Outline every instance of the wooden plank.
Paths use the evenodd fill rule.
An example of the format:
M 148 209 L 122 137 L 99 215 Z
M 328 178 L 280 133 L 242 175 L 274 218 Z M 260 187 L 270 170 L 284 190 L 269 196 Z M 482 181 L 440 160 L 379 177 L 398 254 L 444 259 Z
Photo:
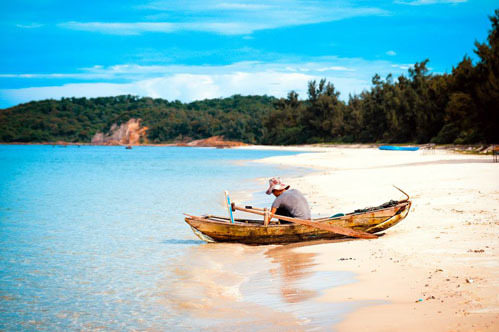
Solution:
M 335 233 L 353 237 L 368 239 L 374 239 L 378 237 L 373 234 L 367 233 L 362 231 L 358 231 L 348 228 L 313 222 L 314 221 L 282 216 L 270 213 L 272 219 L 274 217 L 279 219 L 307 226 L 324 230 Z M 264 215 L 265 213 L 257 210 L 238 207 L 233 204 L 232 207 L 236 210 L 252 213 L 260 215 Z

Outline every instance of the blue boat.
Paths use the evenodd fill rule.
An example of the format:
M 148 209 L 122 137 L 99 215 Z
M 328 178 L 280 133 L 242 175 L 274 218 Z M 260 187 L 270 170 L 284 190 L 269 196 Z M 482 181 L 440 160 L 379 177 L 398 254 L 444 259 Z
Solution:
M 393 146 L 380 146 L 379 149 L 381 150 L 385 150 L 402 151 L 415 151 L 419 150 L 419 147 L 411 147 Z

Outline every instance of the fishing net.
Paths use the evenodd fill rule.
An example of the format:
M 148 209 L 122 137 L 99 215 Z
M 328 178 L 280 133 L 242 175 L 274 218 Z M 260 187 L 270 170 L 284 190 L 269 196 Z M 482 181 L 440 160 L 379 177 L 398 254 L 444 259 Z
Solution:
M 391 201 L 387 202 L 375 207 L 369 207 L 362 209 L 358 209 L 353 212 L 354 213 L 364 213 L 372 211 L 374 211 L 391 207 L 395 206 L 400 202 L 395 200 L 389 200 Z

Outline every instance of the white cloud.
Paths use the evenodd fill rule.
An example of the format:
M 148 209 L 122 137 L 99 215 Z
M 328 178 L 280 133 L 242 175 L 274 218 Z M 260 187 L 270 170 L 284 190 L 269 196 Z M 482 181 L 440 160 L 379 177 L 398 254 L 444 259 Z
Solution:
M 226 3 L 215 4 L 214 7 L 223 10 L 251 10 L 249 11 L 256 10 L 263 10 L 272 8 L 268 5 L 262 4 L 257 4 L 237 3 L 232 3 L 224 2 Z
M 395 1 L 395 3 L 407 5 L 418 6 L 422 5 L 443 4 L 451 4 L 464 3 L 468 1 L 469 0 L 413 0 L 411 1 Z
M 88 22 L 85 23 L 72 21 L 58 24 L 59 27 L 75 30 L 93 32 L 98 32 L 107 34 L 122 35 L 137 35 L 146 32 L 158 32 L 169 33 L 180 30 L 177 25 L 170 23 L 152 23 L 146 22 L 126 23 Z
M 149 32 L 158 33 L 171 33 L 181 31 L 201 31 L 227 35 L 234 35 L 249 34 L 256 30 L 260 30 L 272 27 L 272 24 L 253 24 L 242 22 L 207 22 L 185 23 L 153 22 L 134 22 L 130 23 L 110 22 L 67 22 L 58 24 L 59 27 L 74 30 L 93 32 L 115 35 L 138 35 Z
M 105 76 L 97 74 L 93 75 L 89 73 L 55 73 L 43 74 L 31 73 L 33 74 L 27 73 L 29 74 L 0 74 L 0 78 L 10 78 L 33 79 L 77 79 L 86 80 L 94 78 L 94 79 L 99 78 L 105 78 Z M 106 78 L 110 78 L 108 74 Z
M 390 50 L 385 53 L 390 56 L 394 56 L 398 53 L 394 52 L 396 51 Z
M 16 24 L 16 27 L 24 29 L 34 29 L 38 28 L 43 27 L 43 24 L 35 23 L 31 23 L 29 24 Z
M 302 98 L 306 98 L 307 83 L 312 80 L 319 80 L 324 78 L 333 83 L 343 99 L 347 99 L 349 94 L 357 94 L 370 87 L 372 76 L 377 72 L 383 77 L 390 73 L 397 75 L 404 73 L 410 65 L 396 64 L 386 61 L 369 61 L 357 58 L 323 57 L 314 62 L 294 63 L 279 63 L 241 62 L 223 66 L 190 66 L 182 65 L 160 66 L 145 66 L 126 64 L 106 67 L 98 65 L 82 69 L 77 73 L 23 74 L 2 74 L 0 78 L 29 80 L 34 79 L 48 81 L 44 87 L 30 87 L 18 89 L 0 89 L 0 107 L 6 107 L 25 102 L 50 98 L 58 99 L 62 97 L 92 97 L 128 94 L 173 100 L 177 99 L 186 102 L 208 98 L 227 97 L 236 94 L 249 95 L 253 94 L 285 97 L 291 89 L 297 91 Z M 55 86 L 49 82 L 54 79 L 63 79 L 71 83 Z
M 341 66 L 329 66 L 331 67 L 326 67 L 315 69 L 320 72 L 333 71 L 355 71 L 355 69 L 345 67 Z
M 393 63 L 392 68 L 398 68 L 404 70 L 406 70 L 410 68 L 411 67 L 413 67 L 413 64 L 394 64 Z
M 379 8 L 354 6 L 348 1 L 338 1 L 334 2 L 324 1 L 282 0 L 263 0 L 257 4 L 227 1 L 223 3 L 214 0 L 202 1 L 187 0 L 179 1 L 172 1 L 156 1 L 148 3 L 140 7 L 156 13 L 146 19 L 135 22 L 68 22 L 60 23 L 59 27 L 69 29 L 108 34 L 125 35 L 136 35 L 150 32 L 163 33 L 172 33 L 180 31 L 200 31 L 227 35 L 250 34 L 255 31 L 278 28 L 335 21 L 359 16 L 388 15 L 387 11 Z
M 303 74 L 291 73 L 240 73 L 216 75 L 180 74 L 137 81 L 130 83 L 85 83 L 67 84 L 60 86 L 34 87 L 18 89 L 6 89 L 0 90 L 0 98 L 12 105 L 19 103 L 50 98 L 57 99 L 64 97 L 88 97 L 113 96 L 127 94 L 174 100 L 180 100 L 186 102 L 210 98 L 226 97 L 236 94 L 250 95 L 255 94 L 261 95 L 265 94 L 279 97 L 284 96 L 290 91 L 298 87 L 305 88 L 307 83 L 316 77 Z
M 105 67 L 100 65 L 96 65 L 88 68 L 80 68 L 78 72 L 74 73 L 46 73 L 42 74 L 32 73 L 8 74 L 0 74 L 0 78 L 48 79 L 109 80 L 136 80 L 156 77 L 161 76 L 169 76 L 179 74 L 192 74 L 203 75 L 264 72 L 272 72 L 293 73 L 297 72 L 308 73 L 312 73 L 312 75 L 329 75 L 328 72 L 337 75 L 357 75 L 352 73 L 359 70 L 364 71 L 367 66 L 371 70 L 368 71 L 377 70 L 373 68 L 389 68 L 391 64 L 380 61 L 376 62 L 371 62 L 360 59 L 352 58 L 345 58 L 328 57 L 324 58 L 319 58 L 314 62 L 292 63 L 287 62 L 279 63 L 267 63 L 255 61 L 249 61 L 239 62 L 227 65 L 216 66 L 200 65 L 153 65 L 147 66 L 132 64 L 124 64 Z
M 121 84 L 117 83 L 78 83 L 59 86 L 34 87 L 18 89 L 6 89 L 0 90 L 0 99 L 9 106 L 34 100 L 53 99 L 59 99 L 63 97 L 85 97 L 89 98 L 122 95 L 127 94 L 187 102 L 209 98 L 229 97 L 235 94 L 250 95 L 268 95 L 278 97 L 284 97 L 292 90 L 297 91 L 302 98 L 306 97 L 307 83 L 312 80 L 319 80 L 323 77 L 298 73 L 281 73 L 263 72 L 261 73 L 236 73 L 224 75 L 203 75 L 181 74 L 165 77 L 156 78 Z M 344 93 L 343 97 L 347 99 L 348 93 L 354 94 L 370 87 L 370 82 L 361 79 L 340 77 L 332 79 L 336 88 Z

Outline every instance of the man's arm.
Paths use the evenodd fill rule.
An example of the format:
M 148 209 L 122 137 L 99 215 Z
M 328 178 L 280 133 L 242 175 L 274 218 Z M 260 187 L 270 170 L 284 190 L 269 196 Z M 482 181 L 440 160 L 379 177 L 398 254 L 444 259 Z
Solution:
M 281 205 L 282 197 L 280 196 L 276 198 L 272 204 L 270 211 L 273 214 L 275 214 L 277 210 L 280 206 Z M 270 219 L 272 219 L 271 217 Z
M 276 213 L 277 209 L 278 208 L 272 207 L 270 211 L 271 212 L 271 216 L 269 220 L 269 221 L 273 219 L 272 215 Z

